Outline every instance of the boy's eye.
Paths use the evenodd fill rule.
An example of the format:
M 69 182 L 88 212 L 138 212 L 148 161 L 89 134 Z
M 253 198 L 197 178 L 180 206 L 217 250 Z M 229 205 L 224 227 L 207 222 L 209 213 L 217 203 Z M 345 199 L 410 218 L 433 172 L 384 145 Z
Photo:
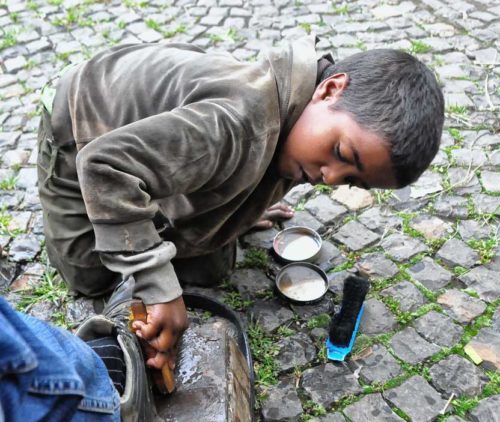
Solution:
M 338 143 L 335 147 L 335 154 L 337 158 L 339 161 L 347 163 L 349 161 L 341 154 L 340 150 L 340 146 Z

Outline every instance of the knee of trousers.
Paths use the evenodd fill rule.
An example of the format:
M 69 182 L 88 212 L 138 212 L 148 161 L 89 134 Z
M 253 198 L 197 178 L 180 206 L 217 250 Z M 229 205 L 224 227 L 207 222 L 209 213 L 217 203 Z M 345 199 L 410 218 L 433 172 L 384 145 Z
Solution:
M 118 285 L 121 280 L 121 275 L 111 271 L 104 266 L 100 261 L 96 252 L 91 252 L 92 256 L 91 262 L 95 262 L 97 257 L 96 265 L 90 264 L 88 259 L 86 263 L 75 262 L 74 256 L 62 253 L 54 248 L 54 246 L 47 238 L 46 243 L 47 253 L 51 264 L 58 272 L 70 289 L 75 292 L 90 297 L 98 297 L 110 292 Z

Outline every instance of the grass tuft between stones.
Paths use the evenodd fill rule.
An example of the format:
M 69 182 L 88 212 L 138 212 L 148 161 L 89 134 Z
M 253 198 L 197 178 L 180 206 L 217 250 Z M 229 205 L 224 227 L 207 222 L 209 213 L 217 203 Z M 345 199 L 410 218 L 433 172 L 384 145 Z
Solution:
M 267 270 L 270 264 L 270 258 L 268 253 L 266 250 L 258 248 L 249 248 L 245 253 L 244 260 L 238 264 L 237 268 L 259 268 L 265 270 Z
M 31 290 L 23 294 L 16 306 L 17 310 L 26 313 L 36 304 L 44 301 L 51 302 L 57 306 L 59 310 L 53 313 L 51 318 L 51 322 L 66 329 L 71 329 L 70 325 L 66 320 L 66 314 L 61 310 L 64 310 L 70 295 L 68 288 L 61 278 L 57 276 L 57 272 L 46 264 L 46 268 L 41 278 L 40 282 L 35 285 Z
M 263 328 L 256 322 L 251 322 L 248 327 L 248 334 L 253 357 L 254 358 L 255 382 L 256 386 L 269 386 L 274 385 L 278 382 L 277 369 L 275 358 L 279 351 L 276 339 L 271 335 L 265 332 Z

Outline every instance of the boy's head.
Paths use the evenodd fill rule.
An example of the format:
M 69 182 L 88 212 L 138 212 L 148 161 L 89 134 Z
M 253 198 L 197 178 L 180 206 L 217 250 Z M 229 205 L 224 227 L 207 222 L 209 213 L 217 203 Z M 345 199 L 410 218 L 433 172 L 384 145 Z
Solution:
M 434 75 L 426 66 L 409 54 L 395 50 L 381 49 L 356 54 L 325 69 L 311 100 L 289 134 L 281 150 L 278 165 L 282 176 L 297 180 L 334 185 L 348 183 L 366 188 L 373 187 L 392 188 L 405 186 L 415 181 L 428 166 L 438 151 L 444 118 L 444 102 L 442 94 Z

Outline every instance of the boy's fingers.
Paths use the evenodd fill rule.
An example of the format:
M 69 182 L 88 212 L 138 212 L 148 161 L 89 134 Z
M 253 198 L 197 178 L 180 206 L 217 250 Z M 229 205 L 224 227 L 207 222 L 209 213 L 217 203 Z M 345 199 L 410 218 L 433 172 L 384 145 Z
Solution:
M 287 211 L 280 209 L 275 209 L 273 210 L 269 210 L 264 213 L 264 218 L 270 220 L 288 219 L 292 217 L 293 215 L 293 211 Z
M 273 223 L 269 220 L 260 220 L 252 227 L 255 229 L 268 229 L 272 227 L 273 225 Z
M 161 352 L 157 352 L 155 356 L 147 360 L 146 363 L 148 366 L 160 369 L 167 365 L 173 370 L 175 369 L 176 365 L 177 352 L 177 348 L 172 352 L 166 352 L 168 353 Z
M 153 367 L 159 369 L 161 369 L 164 365 L 169 364 L 169 356 L 165 353 L 158 352 L 154 357 L 147 360 L 146 363 L 148 366 Z
M 279 209 L 286 212 L 293 212 L 293 209 L 289 206 L 283 203 L 277 203 L 268 208 L 268 211 L 275 210 Z
M 163 330 L 159 335 L 159 336 L 149 340 L 149 344 L 159 352 L 166 352 L 170 350 L 174 345 L 175 341 L 178 340 L 174 336 L 170 330 Z
M 132 328 L 137 331 L 138 330 L 140 330 L 147 324 L 141 321 L 134 321 L 132 324 Z
M 144 339 L 149 342 L 150 342 L 155 339 L 158 335 L 160 328 L 158 325 L 149 323 L 148 324 L 140 323 L 138 323 L 143 325 L 138 329 L 136 333 L 139 337 Z

